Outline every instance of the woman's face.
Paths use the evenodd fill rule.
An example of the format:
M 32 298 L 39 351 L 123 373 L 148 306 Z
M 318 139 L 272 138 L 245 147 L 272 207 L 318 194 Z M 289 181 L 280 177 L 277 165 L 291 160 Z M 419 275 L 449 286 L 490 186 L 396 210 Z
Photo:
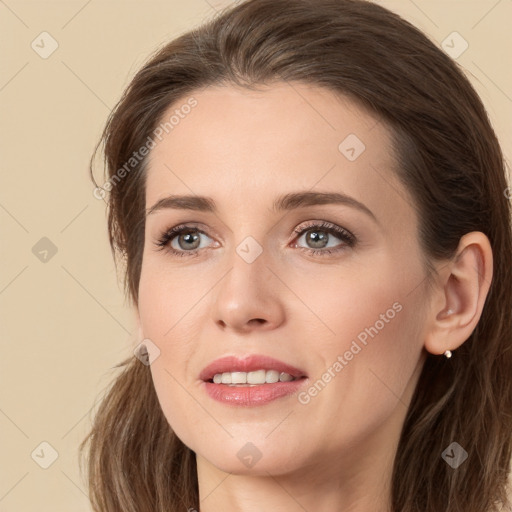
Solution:
M 385 444 L 392 454 L 423 362 L 423 335 L 428 304 L 418 237 L 418 222 L 410 196 L 394 176 L 390 134 L 384 125 L 357 105 L 320 87 L 279 83 L 256 92 L 229 86 L 216 86 L 194 93 L 194 108 L 182 108 L 190 97 L 172 106 L 164 117 L 167 121 L 177 108 L 182 114 L 151 151 L 147 176 L 146 208 L 160 205 L 147 215 L 138 309 L 142 335 L 161 351 L 150 367 L 161 408 L 176 435 L 203 460 L 226 472 L 282 475 L 307 467 L 355 468 Z M 213 361 L 230 356 L 246 361 L 231 362 L 205 370 Z M 190 231 L 165 237 L 171 228 L 184 224 Z M 179 202 L 159 202 L 171 196 L 192 196 Z M 224 383 L 204 382 L 216 374 L 224 374 Z M 245 379 L 257 384 L 232 384 Z

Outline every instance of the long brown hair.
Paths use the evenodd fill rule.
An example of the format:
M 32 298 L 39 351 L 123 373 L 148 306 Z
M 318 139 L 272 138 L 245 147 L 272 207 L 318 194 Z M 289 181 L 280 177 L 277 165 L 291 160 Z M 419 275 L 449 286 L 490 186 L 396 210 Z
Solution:
M 321 86 L 345 95 L 377 116 L 392 132 L 399 177 L 413 199 L 420 224 L 420 243 L 427 263 L 453 257 L 461 237 L 470 231 L 482 231 L 490 240 L 494 261 L 493 278 L 479 324 L 451 359 L 428 354 L 402 430 L 392 474 L 392 511 L 397 512 L 488 512 L 509 504 L 506 493 L 512 450 L 512 229 L 504 157 L 481 100 L 459 67 L 414 26 L 383 7 L 364 0 L 249 0 L 233 7 L 159 49 L 136 74 L 110 116 L 95 154 L 102 143 L 108 185 L 100 189 L 101 198 L 108 191 L 108 231 L 114 257 L 125 265 L 124 288 L 132 303 L 137 305 L 144 236 L 146 157 L 125 167 L 134 152 L 149 142 L 169 105 L 178 104 L 203 87 L 221 83 L 252 87 L 277 81 L 295 81 Z M 87 447 L 87 466 L 90 496 L 95 512 L 167 512 L 199 508 L 195 454 L 175 436 L 159 407 L 149 368 L 133 357 L 117 365 L 123 369 L 104 396 L 89 433 L 80 446 L 82 458 Z M 454 470 L 440 457 L 454 440 L 470 454 L 467 461 Z

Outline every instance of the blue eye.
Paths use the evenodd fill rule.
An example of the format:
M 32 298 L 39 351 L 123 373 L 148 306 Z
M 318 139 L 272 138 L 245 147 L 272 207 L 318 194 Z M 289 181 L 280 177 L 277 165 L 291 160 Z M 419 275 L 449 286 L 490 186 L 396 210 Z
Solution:
M 305 247 L 294 245 L 294 247 L 307 252 L 311 254 L 324 256 L 344 250 L 355 246 L 356 242 L 356 237 L 351 233 L 345 229 L 333 224 L 326 222 L 313 222 L 306 226 L 301 226 L 293 231 L 299 235 L 299 239 L 306 234 L 307 243 L 316 245 L 316 247 Z M 200 247 L 200 235 L 208 236 L 196 226 L 186 225 L 179 225 L 164 232 L 155 243 L 159 250 L 165 249 L 173 255 L 180 256 L 198 256 L 199 250 L 206 247 Z M 341 240 L 343 244 L 339 245 L 334 248 L 331 247 L 327 248 L 330 241 L 331 235 Z M 171 246 L 175 238 L 181 249 L 177 249 Z

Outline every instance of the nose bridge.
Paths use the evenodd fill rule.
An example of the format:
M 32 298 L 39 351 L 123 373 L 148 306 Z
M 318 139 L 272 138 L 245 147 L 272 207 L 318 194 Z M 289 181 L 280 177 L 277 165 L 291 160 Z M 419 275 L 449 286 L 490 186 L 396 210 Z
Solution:
M 258 324 L 275 325 L 279 323 L 283 312 L 280 298 L 276 291 L 276 287 L 272 279 L 272 272 L 266 267 L 271 266 L 271 254 L 253 236 L 246 236 L 238 245 L 234 246 L 229 258 L 229 270 L 219 285 L 215 306 L 215 320 L 225 326 L 240 330 L 247 329 L 250 320 L 258 320 Z
M 255 274 L 267 272 L 266 265 L 271 265 L 271 261 L 269 249 L 269 234 L 265 224 L 266 220 L 262 215 L 265 205 L 258 201 L 242 203 L 240 199 L 235 199 L 231 205 L 231 209 L 236 212 L 236 222 L 231 227 L 230 239 L 227 248 L 229 248 L 228 262 L 232 268 L 231 275 L 240 274 L 239 277 L 243 279 L 253 279 Z
M 271 264 L 268 252 L 261 243 L 251 236 L 246 236 L 241 242 L 234 246 L 229 261 L 231 270 L 227 277 L 227 285 L 235 293 L 239 293 L 245 289 L 245 296 L 256 295 L 261 297 L 263 291 L 261 285 L 268 282 L 267 275 L 271 271 L 266 267 Z

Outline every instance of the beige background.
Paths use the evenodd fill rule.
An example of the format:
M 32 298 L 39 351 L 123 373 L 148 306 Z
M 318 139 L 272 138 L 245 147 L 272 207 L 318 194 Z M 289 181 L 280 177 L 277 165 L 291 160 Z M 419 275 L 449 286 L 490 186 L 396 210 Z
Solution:
M 0 0 L 0 46 L 3 50 L 0 71 L 1 144 L 0 235 L 2 242 L 0 276 L 1 341 L 3 346 L 1 363 L 0 432 L 1 465 L 0 482 L 0 511 L 74 512 L 90 510 L 84 484 L 78 472 L 77 446 L 86 433 L 94 403 L 115 372 L 111 367 L 130 354 L 137 342 L 131 310 L 127 308 L 116 277 L 107 238 L 104 202 L 94 199 L 87 169 L 88 161 L 109 112 L 141 63 L 155 46 L 191 28 L 227 2 L 208 0 L 127 1 L 113 0 L 41 1 Z M 399 13 L 428 34 L 440 46 L 447 36 L 457 30 L 470 45 L 457 59 L 483 99 L 507 157 L 511 154 L 512 75 L 510 21 L 512 17 L 512 0 L 447 1 L 411 0 L 379 2 Z M 43 263 L 31 250 L 45 236 L 58 250 Z M 50 48 L 48 36 L 37 37 L 45 30 L 58 42 L 58 49 L 45 60 L 30 46 L 35 39 L 39 53 Z M 38 463 L 50 460 L 51 450 L 39 444 L 46 441 L 59 453 L 54 463 L 44 470 Z

